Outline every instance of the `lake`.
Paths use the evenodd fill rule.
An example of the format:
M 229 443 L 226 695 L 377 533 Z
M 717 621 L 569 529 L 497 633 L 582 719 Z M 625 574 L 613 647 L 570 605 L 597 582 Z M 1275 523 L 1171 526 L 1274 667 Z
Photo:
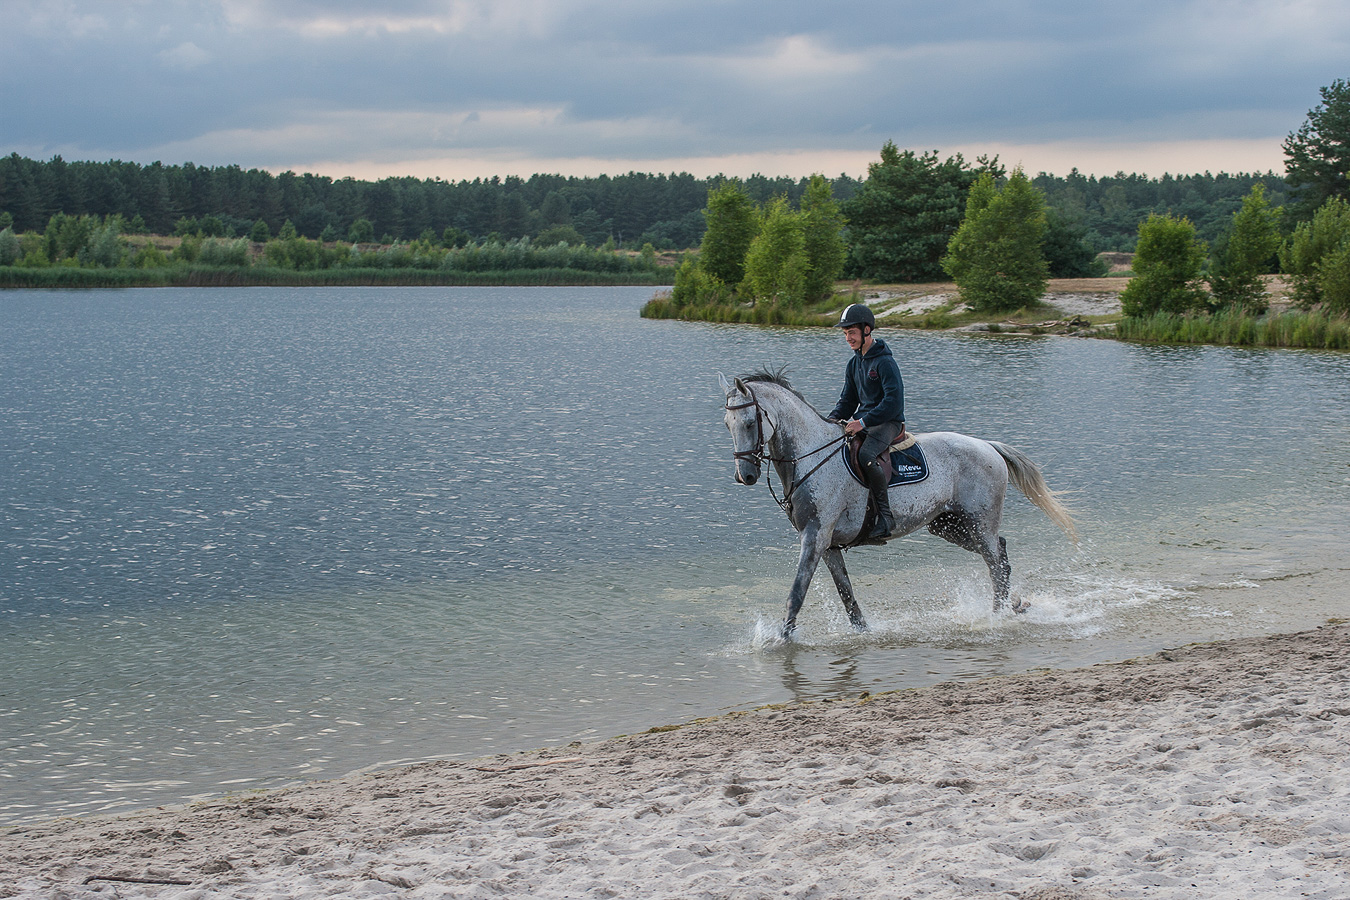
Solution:
M 834 697 L 1124 658 L 1183 643 L 1308 628 L 1350 612 L 1350 354 L 1155 346 L 1066 338 L 883 332 L 901 362 L 911 431 L 953 430 L 1004 441 L 1028 453 L 1073 506 L 1084 538 L 1077 549 L 1014 490 L 1004 519 L 1016 595 L 1032 601 L 1028 614 L 992 614 L 987 570 L 978 558 L 924 534 L 847 554 L 871 634 L 853 634 L 823 570 L 803 611 L 796 645 L 771 645 L 796 562 L 795 536 L 766 489 L 735 484 L 717 377 L 778 365 L 819 408 L 836 400 L 848 351 L 837 331 L 642 321 L 636 314 L 651 288 L 263 288 L 0 292 L 0 824 L 148 806 L 431 758 L 460 758 L 596 739 L 768 703 Z

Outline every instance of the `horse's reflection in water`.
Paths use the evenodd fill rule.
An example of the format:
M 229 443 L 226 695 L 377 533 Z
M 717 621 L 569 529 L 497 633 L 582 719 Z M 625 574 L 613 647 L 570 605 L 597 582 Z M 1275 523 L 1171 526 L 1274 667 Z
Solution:
M 802 669 L 796 657 L 798 652 L 808 652 L 813 657 L 817 656 L 814 652 L 794 644 L 784 645 L 782 683 L 788 694 L 796 701 L 802 701 L 824 698 L 856 698 L 868 690 L 859 678 L 859 663 L 856 659 L 846 658 L 836 660 L 830 664 L 831 670 L 822 677 L 813 677 Z
M 849 475 L 842 452 L 842 428 L 822 416 L 779 374 L 761 373 L 721 384 L 726 396 L 725 421 L 733 440 L 736 481 L 751 486 L 761 478 L 763 462 L 772 463 L 783 485 L 782 506 L 800 537 L 800 556 L 782 627 L 783 640 L 791 639 L 809 585 L 820 561 L 824 559 L 853 627 L 863 631 L 867 626 L 845 568 L 842 550 L 857 543 L 866 518 L 868 489 Z M 937 536 L 982 556 L 990 570 L 996 611 L 1008 603 L 1011 571 L 1004 539 L 998 535 L 1009 480 L 1076 542 L 1074 522 L 1028 457 L 1008 445 L 949 432 L 915 435 L 929 465 L 928 479 L 890 491 L 890 506 L 896 522 L 888 541 L 925 527 Z M 1028 606 L 1021 602 L 1012 608 L 1021 613 Z

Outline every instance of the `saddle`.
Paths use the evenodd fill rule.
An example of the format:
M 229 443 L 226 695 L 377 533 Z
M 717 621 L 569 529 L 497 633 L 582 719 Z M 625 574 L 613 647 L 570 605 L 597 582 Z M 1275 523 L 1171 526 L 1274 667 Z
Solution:
M 886 452 L 880 455 L 878 459 L 891 487 L 917 483 L 926 479 L 929 473 L 926 459 L 914 436 L 903 430 Z M 850 475 L 865 487 L 869 486 L 861 473 L 859 452 L 865 436 L 859 433 L 849 438 L 844 458 Z M 871 530 L 878 516 L 877 507 L 869 495 L 862 525 L 857 539 L 848 546 L 873 545 L 883 545 L 885 540 L 870 541 L 865 537 Z
M 887 477 L 889 486 L 912 484 L 925 480 L 929 473 L 925 457 L 914 436 L 903 430 L 890 446 L 887 453 L 881 454 L 878 458 Z M 848 442 L 848 451 L 845 455 L 847 467 L 852 477 L 861 484 L 867 485 L 858 456 L 859 450 L 865 438 L 862 433 L 851 437 Z

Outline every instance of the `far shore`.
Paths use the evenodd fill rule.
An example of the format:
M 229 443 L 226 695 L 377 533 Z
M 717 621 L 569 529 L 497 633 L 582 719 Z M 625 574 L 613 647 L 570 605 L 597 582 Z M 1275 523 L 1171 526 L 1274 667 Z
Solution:
M 1339 618 L 1311 631 L 1180 647 L 1137 659 L 1065 671 L 1042 670 L 974 682 L 765 708 L 604 741 L 461 762 L 438 762 L 126 815 L 61 820 L 0 830 L 0 897 L 399 897 L 902 898 L 1008 898 L 1058 900 L 1344 897 L 1350 878 L 1350 778 L 1345 777 L 1345 748 L 1350 745 L 1350 624 Z
M 25 269 L 10 267 L 0 268 L 0 290 L 57 289 L 103 289 L 161 287 L 273 287 L 480 286 L 499 287 L 538 286 L 624 286 L 659 287 L 673 282 L 673 270 L 608 275 L 580 269 L 536 269 L 476 272 L 436 269 L 400 268 L 363 268 L 302 270 L 254 267 L 249 268 L 192 266 L 154 269 L 106 269 L 63 267 Z

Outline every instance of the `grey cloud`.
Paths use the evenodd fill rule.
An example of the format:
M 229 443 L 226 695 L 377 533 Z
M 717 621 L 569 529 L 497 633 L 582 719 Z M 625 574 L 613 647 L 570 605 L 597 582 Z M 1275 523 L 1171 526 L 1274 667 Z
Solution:
M 999 142 L 1280 137 L 1300 121 L 1321 85 L 1343 75 L 1340 49 L 1350 36 L 1350 18 L 1327 0 L 1291 13 L 1279 2 L 1100 4 L 1073 2 L 843 2 L 822 16 L 818 3 L 683 2 L 617 3 L 610 0 L 415 0 L 375 5 L 354 0 L 229 0 L 192 4 L 153 0 L 126 6 L 115 23 L 105 19 L 103 3 L 69 0 L 58 10 L 79 27 L 61 30 L 51 4 L 20 2 L 0 46 L 6 57 L 0 150 L 136 158 L 153 151 L 191 152 L 196 163 L 286 166 L 294 160 L 349 158 L 398 160 L 430 155 L 479 152 L 632 159 L 818 150 L 875 150 L 886 138 L 919 148 Z M 404 29 L 398 23 L 434 21 L 455 26 Z M 1240 12 L 1202 28 L 1215 9 Z

